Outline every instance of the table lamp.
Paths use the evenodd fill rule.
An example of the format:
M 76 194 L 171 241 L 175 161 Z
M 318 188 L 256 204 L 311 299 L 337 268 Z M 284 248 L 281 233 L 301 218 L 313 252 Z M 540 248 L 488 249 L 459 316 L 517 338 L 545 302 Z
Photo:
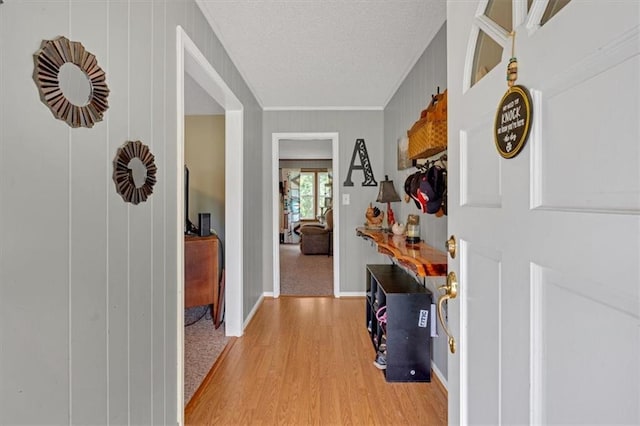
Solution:
M 391 229 L 391 228 L 395 222 L 394 214 L 391 207 L 390 202 L 396 202 L 401 201 L 393 185 L 393 181 L 388 179 L 388 175 L 385 175 L 385 180 L 380 182 L 380 187 L 378 196 L 376 201 L 382 203 L 387 203 L 387 229 Z

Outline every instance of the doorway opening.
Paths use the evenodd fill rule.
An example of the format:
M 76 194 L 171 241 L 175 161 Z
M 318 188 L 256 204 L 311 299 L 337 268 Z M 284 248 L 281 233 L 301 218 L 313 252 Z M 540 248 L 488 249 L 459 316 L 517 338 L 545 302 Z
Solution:
M 176 96 L 176 159 L 175 168 L 177 200 L 176 209 L 176 295 L 177 369 L 177 402 L 178 424 L 184 424 L 184 313 L 184 228 L 185 224 L 184 199 L 184 136 L 185 76 L 192 78 L 216 102 L 224 109 L 225 121 L 225 230 L 226 237 L 224 267 L 226 284 L 225 293 L 225 335 L 230 336 L 241 336 L 243 331 L 243 296 L 242 217 L 236 213 L 243 210 L 242 191 L 237 189 L 243 187 L 243 106 L 221 77 L 182 28 L 178 26 L 176 30 L 177 49 Z
M 334 296 L 332 250 L 333 214 L 332 179 L 333 175 L 332 160 L 332 140 L 325 140 L 281 140 L 279 147 L 279 158 L 280 242 L 279 250 L 280 270 L 280 294 L 284 296 Z
M 280 144 L 284 141 L 296 141 L 329 140 L 331 145 L 332 179 L 331 195 L 334 201 L 332 204 L 333 214 L 333 230 L 331 244 L 333 267 L 333 297 L 340 297 L 339 264 L 340 229 L 339 224 L 339 203 L 335 201 L 338 196 L 339 183 L 338 142 L 338 133 L 272 133 L 272 208 L 273 216 L 272 235 L 273 259 L 273 297 L 277 298 L 281 295 L 280 280 L 280 216 L 280 172 L 279 168 L 280 150 Z

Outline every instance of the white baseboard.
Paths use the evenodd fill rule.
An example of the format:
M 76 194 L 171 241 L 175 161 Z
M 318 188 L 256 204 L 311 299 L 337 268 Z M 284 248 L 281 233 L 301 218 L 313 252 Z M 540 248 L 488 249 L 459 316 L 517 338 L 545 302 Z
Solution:
M 271 291 L 269 292 L 265 292 L 263 293 L 263 297 L 269 297 L 273 298 L 274 296 L 273 297 L 273 292 Z
M 442 373 L 438 368 L 434 362 L 432 361 L 431 363 L 432 371 L 437 377 L 444 387 L 448 392 L 448 386 L 447 381 L 444 377 Z
M 340 292 L 338 296 L 339 297 L 365 297 L 366 293 L 364 292 Z
M 243 332 L 257 311 L 263 301 L 264 297 L 264 294 L 260 296 L 260 297 L 255 304 L 245 320 L 243 324 Z

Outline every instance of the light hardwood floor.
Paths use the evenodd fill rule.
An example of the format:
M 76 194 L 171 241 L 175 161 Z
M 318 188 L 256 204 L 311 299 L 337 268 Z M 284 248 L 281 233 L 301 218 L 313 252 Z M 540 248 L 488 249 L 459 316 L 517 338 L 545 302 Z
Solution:
M 365 326 L 364 298 L 282 297 L 278 299 L 266 298 L 245 331 L 244 336 L 235 340 L 230 348 L 223 353 L 205 382 L 185 410 L 185 424 L 256 425 L 289 424 L 294 425 L 443 425 L 447 423 L 447 399 L 445 391 L 432 375 L 432 383 L 386 383 L 382 372 L 373 365 L 375 354 Z

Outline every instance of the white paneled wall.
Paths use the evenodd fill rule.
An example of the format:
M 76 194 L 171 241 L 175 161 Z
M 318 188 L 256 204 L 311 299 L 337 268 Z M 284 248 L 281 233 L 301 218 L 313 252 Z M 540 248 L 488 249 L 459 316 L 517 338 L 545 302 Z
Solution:
M 181 25 L 245 106 L 245 182 L 260 181 L 262 111 L 193 1 L 8 1 L 0 7 L 0 424 L 175 424 L 178 418 L 177 360 L 177 324 L 176 248 L 183 236 L 176 234 L 177 211 L 176 138 L 176 25 Z M 104 120 L 90 129 L 73 129 L 54 117 L 41 101 L 32 78 L 33 56 L 42 41 L 62 35 L 81 43 L 96 56 L 106 75 L 110 92 Z M 118 147 L 128 140 L 141 140 L 154 152 L 159 179 L 149 200 L 136 206 L 122 202 L 112 182 L 112 161 Z M 247 240 L 244 245 L 245 311 L 249 312 L 262 292 L 262 249 L 252 239 L 260 230 L 260 207 L 244 212 Z M 262 189 L 255 185 L 242 191 L 255 207 L 262 205 Z

